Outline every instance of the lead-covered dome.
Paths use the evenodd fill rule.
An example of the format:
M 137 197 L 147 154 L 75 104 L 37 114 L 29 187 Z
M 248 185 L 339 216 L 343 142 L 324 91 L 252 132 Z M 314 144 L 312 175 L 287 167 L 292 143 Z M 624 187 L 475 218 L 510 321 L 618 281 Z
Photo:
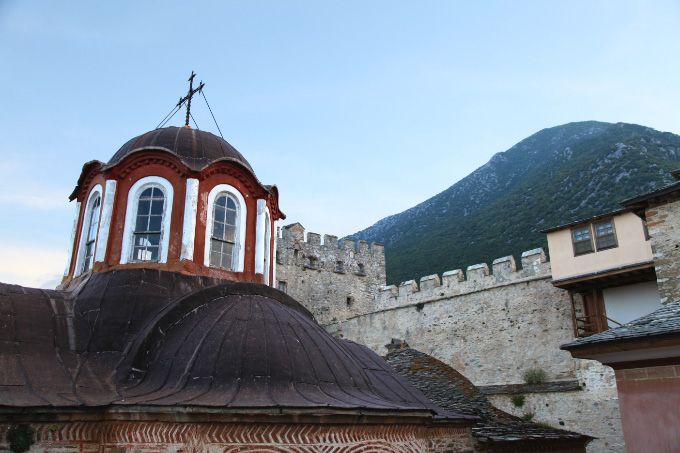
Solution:
M 131 139 L 120 148 L 109 161 L 107 165 L 115 165 L 129 155 L 135 152 L 147 149 L 162 149 L 175 155 L 192 170 L 199 171 L 209 164 L 221 159 L 231 159 L 239 162 L 248 168 L 252 173 L 252 168 L 244 156 L 225 140 L 211 133 L 188 127 L 167 127 L 153 130 Z

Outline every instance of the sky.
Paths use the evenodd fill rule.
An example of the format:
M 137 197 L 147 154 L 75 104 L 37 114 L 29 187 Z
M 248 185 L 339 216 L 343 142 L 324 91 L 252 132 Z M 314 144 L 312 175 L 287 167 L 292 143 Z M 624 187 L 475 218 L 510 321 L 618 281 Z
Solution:
M 679 133 L 680 79 L 680 1 L 422 1 L 251 1 L 179 2 L 168 1 L 66 2 L 0 0 L 0 198 L 0 282 L 51 288 L 60 282 L 66 263 L 75 206 L 68 201 L 84 163 L 95 159 L 105 162 L 128 140 L 155 128 L 188 89 L 187 77 L 195 70 L 224 138 L 247 158 L 261 183 L 278 185 L 286 224 L 300 221 L 307 231 L 344 237 L 413 206 L 442 191 L 526 137 L 542 129 L 576 121 L 593 120 L 642 124 L 663 131 Z M 202 96 L 191 104 L 198 128 L 219 134 Z M 179 112 L 167 125 L 182 126 L 184 113 Z

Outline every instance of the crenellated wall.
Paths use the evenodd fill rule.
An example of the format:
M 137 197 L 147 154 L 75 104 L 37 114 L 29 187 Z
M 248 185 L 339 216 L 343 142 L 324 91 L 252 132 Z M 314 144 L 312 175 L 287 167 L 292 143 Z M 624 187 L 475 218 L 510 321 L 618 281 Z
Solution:
M 407 306 L 424 302 L 430 303 L 440 299 L 463 295 L 541 279 L 551 279 L 550 266 L 541 248 L 522 253 L 522 269 L 518 271 L 513 255 L 493 260 L 491 271 L 486 263 L 469 266 L 464 274 L 461 269 L 449 271 L 442 274 L 441 279 L 437 274 L 421 277 L 418 284 L 414 279 L 402 283 L 398 286 L 392 285 L 382 287 L 376 296 L 374 311 Z
M 383 245 L 344 238 L 339 241 L 337 236 L 325 235 L 322 243 L 320 234 L 308 232 L 304 241 L 305 231 L 302 225 L 296 223 L 280 229 L 276 253 L 276 287 L 281 288 L 281 282 L 285 282 L 286 292 L 304 304 L 315 316 L 318 322 L 322 324 L 346 318 L 371 311 L 374 305 L 374 295 L 385 283 L 385 253 Z
M 596 362 L 572 359 L 569 353 L 560 350 L 558 346 L 574 340 L 571 307 L 567 292 L 553 286 L 551 268 L 541 248 L 523 252 L 519 270 L 513 256 L 507 256 L 494 260 L 490 267 L 485 263 L 469 266 L 464 272 L 460 269 L 380 288 L 376 293 L 373 306 L 363 313 L 326 323 L 325 327 L 332 334 L 366 345 L 381 355 L 387 352 L 385 346 L 393 338 L 403 339 L 413 348 L 427 353 L 452 366 L 480 387 L 523 383 L 522 371 L 537 366 L 546 372 L 550 382 L 574 383 L 569 391 L 544 391 L 528 393 L 526 408 L 514 408 L 510 402 L 510 394 L 496 394 L 489 398 L 497 406 L 520 415 L 526 412 L 534 412 L 537 421 L 599 437 L 588 447 L 588 451 L 625 451 L 619 413 L 613 370 Z

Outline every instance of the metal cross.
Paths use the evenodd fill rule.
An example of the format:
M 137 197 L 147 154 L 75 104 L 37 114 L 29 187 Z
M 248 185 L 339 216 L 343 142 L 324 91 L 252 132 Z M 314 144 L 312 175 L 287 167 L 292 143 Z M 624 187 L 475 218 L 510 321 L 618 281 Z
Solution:
M 183 102 L 187 101 L 187 110 L 185 126 L 189 126 L 190 111 L 191 101 L 194 94 L 198 92 L 201 92 L 205 84 L 201 81 L 200 85 L 195 89 L 193 89 L 193 80 L 195 76 L 194 72 L 192 70 L 192 75 L 188 80 L 190 83 L 190 87 L 188 93 L 185 97 L 180 99 L 177 105 L 177 108 L 181 106 Z

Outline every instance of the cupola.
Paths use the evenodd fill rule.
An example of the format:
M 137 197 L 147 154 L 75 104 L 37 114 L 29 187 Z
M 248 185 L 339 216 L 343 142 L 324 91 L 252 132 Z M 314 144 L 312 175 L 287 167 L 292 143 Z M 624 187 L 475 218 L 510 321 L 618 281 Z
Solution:
M 277 187 L 261 184 L 245 157 L 224 139 L 208 132 L 184 126 L 159 128 L 130 139 L 105 163 L 92 161 L 85 164 L 70 200 L 76 201 L 76 215 L 73 227 L 69 260 L 64 277 L 65 282 L 89 273 L 121 268 L 152 268 L 230 280 L 269 284 L 274 281 L 273 253 L 276 249 L 276 221 L 286 217 L 279 209 Z

